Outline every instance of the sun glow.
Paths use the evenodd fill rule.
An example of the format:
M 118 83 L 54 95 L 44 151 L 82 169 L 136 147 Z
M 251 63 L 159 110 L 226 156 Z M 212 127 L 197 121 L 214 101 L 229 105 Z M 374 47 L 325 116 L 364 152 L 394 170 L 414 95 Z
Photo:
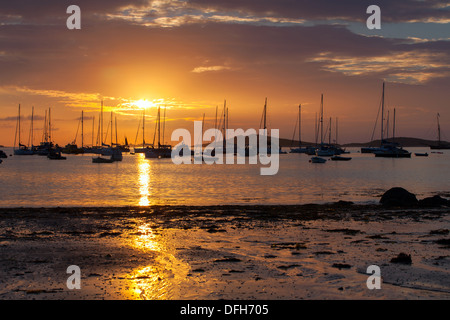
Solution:
M 145 99 L 139 99 L 141 100 L 133 101 L 132 104 L 140 109 L 147 109 L 154 106 L 154 103 L 151 102 Z

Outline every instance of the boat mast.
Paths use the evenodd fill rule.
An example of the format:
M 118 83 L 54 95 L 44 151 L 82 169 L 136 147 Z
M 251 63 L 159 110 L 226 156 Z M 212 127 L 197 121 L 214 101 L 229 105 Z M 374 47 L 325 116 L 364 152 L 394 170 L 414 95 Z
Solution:
M 158 131 L 158 148 L 162 147 L 161 146 L 160 141 L 160 107 L 158 107 L 157 123 Z
M 48 142 L 47 129 L 47 110 L 45 110 L 44 122 L 43 135 L 41 138 L 42 141 L 44 142 Z
M 223 119 L 224 119 L 223 122 L 223 141 L 224 147 L 225 149 L 226 137 L 226 100 L 224 100 L 224 104 Z
M 100 129 L 101 131 L 101 115 L 99 115 L 99 122 L 97 132 L 97 136 L 96 143 L 98 147 L 100 144 L 100 149 L 101 147 L 101 134 Z
M 117 116 L 115 116 L 115 126 L 116 140 L 116 147 L 118 144 L 118 139 L 117 124 Z
M 81 146 L 82 150 L 84 147 L 84 110 L 82 110 L 81 122 L 82 128 L 81 137 L 82 141 Z
M 384 116 L 385 98 L 385 82 L 383 82 L 382 99 L 382 107 L 381 124 L 381 142 L 383 142 L 384 138 Z
M 315 124 L 314 128 L 315 136 L 315 144 L 317 147 L 318 141 L 318 115 L 316 111 L 315 118 Z
M 216 106 L 216 111 L 215 118 L 214 129 L 217 129 L 217 122 L 218 110 L 218 106 Z
M 20 123 L 21 121 L 20 116 L 21 118 L 20 113 L 20 103 L 19 105 L 19 110 L 18 119 L 19 135 L 19 148 L 20 150 L 21 138 L 21 127 Z
M 323 143 L 323 93 L 321 96 L 321 101 L 320 118 L 319 120 L 320 124 L 320 130 L 321 146 Z
M 226 129 L 229 129 L 229 109 L 227 106 L 226 113 Z
M 164 146 L 165 140 L 165 127 L 166 111 L 166 105 L 164 109 L 163 124 L 163 129 L 162 140 Z
M 95 122 L 95 116 L 93 116 L 92 129 L 92 147 L 94 147 L 94 138 Z
M 266 133 L 267 125 L 267 98 L 265 99 L 264 112 L 264 125 L 263 130 L 264 128 L 264 133 Z
M 389 124 L 390 118 L 390 111 L 389 109 L 387 113 L 386 128 L 386 132 L 387 134 L 386 139 L 389 139 L 389 130 L 390 122 Z
M 111 110 L 110 123 L 111 130 L 110 134 L 111 148 L 113 145 L 113 113 Z
M 31 124 L 29 138 L 28 147 L 33 146 L 33 134 L 34 128 L 33 128 L 34 112 L 34 106 L 32 107 Z
M 101 106 L 100 123 L 100 128 L 101 142 L 100 140 L 101 144 L 101 147 L 103 147 L 103 100 L 101 100 Z
M 145 148 L 145 108 L 144 106 L 143 113 L 143 148 Z
M 33 146 L 34 140 L 34 105 L 32 108 L 32 116 L 31 131 L 31 146 Z
M 300 149 L 302 144 L 301 141 L 301 103 L 299 106 L 299 147 Z
M 51 108 L 49 108 L 49 115 L 48 130 L 48 135 L 49 143 L 51 143 L 52 142 L 51 137 Z
M 202 123 L 202 132 L 199 140 L 200 140 L 198 143 L 197 141 L 197 146 L 199 142 L 200 142 L 200 148 L 203 149 L 203 146 L 201 142 L 203 138 L 202 138 L 204 133 L 204 129 L 205 117 L 205 113 L 203 114 Z
M 335 136 L 336 134 L 335 143 L 337 146 L 338 144 L 338 117 L 336 117 L 336 125 L 335 132 L 336 130 Z
M 332 119 L 330 116 L 329 125 L 329 145 L 331 145 L 331 141 L 332 125 Z
M 441 136 L 440 121 L 439 122 L 440 118 L 440 114 L 438 112 L 437 116 L 438 130 L 438 145 L 441 145 Z
M 217 126 L 218 110 L 218 106 L 216 106 L 216 110 L 215 119 L 214 129 L 216 130 L 218 129 Z M 217 143 L 216 139 L 217 140 L 216 132 L 215 130 L 214 141 L 214 147 L 216 147 L 216 141 Z
M 204 128 L 205 116 L 205 112 L 203 115 L 202 124 L 202 136 L 203 138 Z
M 393 123 L 393 143 L 395 140 L 395 134 L 396 118 L 396 109 L 394 108 Z

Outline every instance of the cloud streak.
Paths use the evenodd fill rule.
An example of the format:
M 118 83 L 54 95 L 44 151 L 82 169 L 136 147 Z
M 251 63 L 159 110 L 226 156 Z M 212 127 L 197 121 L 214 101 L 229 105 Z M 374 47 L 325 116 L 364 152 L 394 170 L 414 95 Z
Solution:
M 322 69 L 332 72 L 339 72 L 345 75 L 354 76 L 359 76 L 377 73 L 386 75 L 386 79 L 395 82 L 400 82 L 412 84 L 417 84 L 424 83 L 432 78 L 449 76 L 450 72 L 449 62 L 450 58 L 448 54 L 423 51 L 410 51 L 408 52 L 400 52 L 377 56 L 364 57 L 352 56 L 336 56 L 329 52 L 323 52 L 307 61 L 321 63 Z
M 202 67 L 197 67 L 192 70 L 193 73 L 201 73 L 208 72 L 221 71 L 232 70 L 233 68 L 226 66 L 200 66 Z

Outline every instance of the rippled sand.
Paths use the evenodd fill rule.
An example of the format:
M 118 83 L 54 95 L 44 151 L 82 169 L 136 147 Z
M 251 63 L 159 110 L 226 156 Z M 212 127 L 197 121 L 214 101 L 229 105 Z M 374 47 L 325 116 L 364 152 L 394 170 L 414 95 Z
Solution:
M 450 212 L 449 208 L 431 209 L 387 209 L 377 206 L 343 205 L 189 207 L 101 208 L 0 209 L 0 299 L 213 299 L 446 299 L 450 298 L 450 246 L 449 242 Z M 381 268 L 382 282 L 380 290 L 369 290 L 365 284 L 369 276 L 366 272 L 369 265 L 377 265 Z M 69 276 L 65 271 L 72 264 L 81 268 L 81 290 L 69 290 L 65 284 Z M 411 254 L 412 264 L 398 264 L 390 261 L 400 253 Z

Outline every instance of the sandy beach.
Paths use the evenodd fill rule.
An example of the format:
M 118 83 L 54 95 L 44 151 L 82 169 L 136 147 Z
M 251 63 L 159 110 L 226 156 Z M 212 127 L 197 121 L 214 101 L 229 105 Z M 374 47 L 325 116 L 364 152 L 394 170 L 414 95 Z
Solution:
M 0 299 L 36 300 L 47 299 L 102 300 L 146 299 L 157 300 L 186 300 L 250 299 L 267 300 L 334 299 L 450 299 L 450 208 L 386 208 L 376 205 L 352 205 L 343 203 L 326 205 L 271 206 L 227 206 L 205 207 L 163 206 L 143 208 L 80 208 L 0 209 Z M 368 278 L 367 269 L 372 264 L 381 268 L 382 283 L 380 290 L 368 290 L 366 283 Z M 68 290 L 66 283 L 69 276 L 67 267 L 77 265 L 81 271 L 81 289 Z M 411 263 L 396 263 L 391 260 L 401 253 L 411 255 Z

